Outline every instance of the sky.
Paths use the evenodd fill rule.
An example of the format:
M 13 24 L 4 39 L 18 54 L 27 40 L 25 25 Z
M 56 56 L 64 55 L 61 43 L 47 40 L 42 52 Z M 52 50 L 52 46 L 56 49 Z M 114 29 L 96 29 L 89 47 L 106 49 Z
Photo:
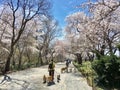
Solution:
M 77 6 L 84 2 L 89 1 L 87 0 L 52 0 L 53 2 L 52 13 L 54 17 L 58 22 L 61 28 L 62 27 L 63 28 L 64 27 L 66 23 L 65 22 L 65 18 L 66 16 L 75 12 L 80 11 L 80 8 L 76 8 L 76 6 Z

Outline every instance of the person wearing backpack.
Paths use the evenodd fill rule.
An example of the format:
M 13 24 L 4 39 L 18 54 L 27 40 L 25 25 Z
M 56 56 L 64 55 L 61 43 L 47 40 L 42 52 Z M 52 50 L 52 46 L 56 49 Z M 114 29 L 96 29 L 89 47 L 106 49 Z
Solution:
M 50 76 L 52 76 L 52 82 L 54 82 L 54 73 L 55 69 L 53 68 L 55 68 L 55 64 L 53 60 L 52 59 L 49 63 L 48 67 L 49 75 Z
M 64 60 L 66 61 L 67 73 L 68 71 L 68 69 L 70 62 L 71 64 L 71 60 L 69 59 Z

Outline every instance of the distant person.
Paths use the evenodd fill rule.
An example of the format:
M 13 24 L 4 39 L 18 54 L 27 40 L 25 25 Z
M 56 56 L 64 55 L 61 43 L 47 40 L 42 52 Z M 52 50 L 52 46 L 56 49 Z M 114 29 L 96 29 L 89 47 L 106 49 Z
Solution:
M 66 67 L 69 67 L 69 65 L 71 62 L 71 60 L 69 59 L 64 60 L 66 61 Z
M 54 82 L 54 74 L 55 68 L 55 64 L 53 60 L 52 59 L 49 63 L 48 67 L 49 75 L 50 76 L 52 76 L 52 82 Z
M 67 72 L 68 72 L 68 68 L 70 63 L 72 62 L 70 61 L 72 60 L 68 59 L 64 61 L 66 61 Z

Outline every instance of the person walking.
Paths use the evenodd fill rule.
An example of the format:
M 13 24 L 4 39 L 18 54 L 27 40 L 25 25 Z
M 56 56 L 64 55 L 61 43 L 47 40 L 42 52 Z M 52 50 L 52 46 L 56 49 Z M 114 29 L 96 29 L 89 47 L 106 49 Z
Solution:
M 52 76 L 52 82 L 54 82 L 54 74 L 55 68 L 55 64 L 53 60 L 53 58 L 49 63 L 48 67 L 49 75 L 50 76 Z
M 67 71 L 68 73 L 68 68 L 70 63 L 71 63 L 70 59 L 66 59 L 66 63 Z

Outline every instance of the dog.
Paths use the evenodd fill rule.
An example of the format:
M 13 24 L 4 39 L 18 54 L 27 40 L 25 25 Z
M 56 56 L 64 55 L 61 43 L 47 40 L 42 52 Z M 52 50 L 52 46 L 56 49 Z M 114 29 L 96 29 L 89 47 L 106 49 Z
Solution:
M 57 76 L 57 80 L 58 84 L 61 79 L 60 78 L 60 74 L 58 74 Z
M 67 67 L 63 67 L 62 69 L 61 67 L 61 73 L 65 72 L 66 70 L 67 72 Z
M 44 75 L 43 78 L 43 83 L 45 83 L 48 82 L 46 83 L 52 82 L 52 76 L 48 76 Z
M 46 83 L 46 76 L 44 74 L 43 79 L 43 83 Z

